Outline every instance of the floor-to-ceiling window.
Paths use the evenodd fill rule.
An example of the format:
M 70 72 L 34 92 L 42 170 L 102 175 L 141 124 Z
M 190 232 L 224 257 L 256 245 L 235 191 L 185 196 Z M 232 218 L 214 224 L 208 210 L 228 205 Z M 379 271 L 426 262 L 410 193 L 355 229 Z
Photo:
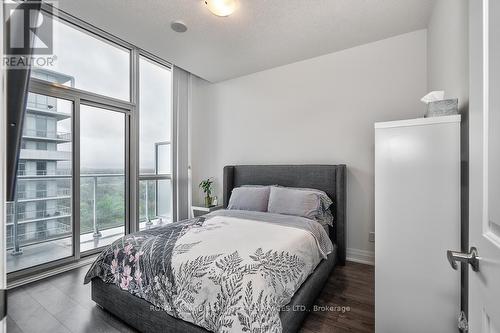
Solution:
M 76 260 L 85 255 L 94 253 L 126 233 L 134 230 L 172 221 L 172 144 L 171 69 L 167 63 L 117 38 L 62 13 L 54 19 L 44 13 L 45 19 L 53 21 L 53 53 L 58 57 L 51 67 L 33 67 L 24 125 L 17 179 L 16 202 L 9 214 L 7 223 L 8 271 L 12 278 Z
M 172 210 L 172 141 L 171 132 L 172 124 L 171 89 L 172 76 L 170 68 L 164 66 L 145 57 L 141 56 L 139 60 L 139 87 L 140 119 L 139 170 L 139 221 L 141 230 L 158 224 L 171 222 L 173 217 Z

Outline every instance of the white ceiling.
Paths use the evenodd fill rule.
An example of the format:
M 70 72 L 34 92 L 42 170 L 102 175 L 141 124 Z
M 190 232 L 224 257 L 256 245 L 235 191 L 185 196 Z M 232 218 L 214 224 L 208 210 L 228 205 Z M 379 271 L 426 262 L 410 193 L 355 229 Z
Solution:
M 175 64 L 209 81 L 216 82 L 325 54 L 427 27 L 434 0 L 239 0 L 239 8 L 233 15 L 223 18 L 212 15 L 206 8 L 203 0 L 59 0 L 58 7 L 65 11 Z M 172 32 L 169 24 L 174 20 L 183 20 L 188 27 L 188 31 L 182 34 Z

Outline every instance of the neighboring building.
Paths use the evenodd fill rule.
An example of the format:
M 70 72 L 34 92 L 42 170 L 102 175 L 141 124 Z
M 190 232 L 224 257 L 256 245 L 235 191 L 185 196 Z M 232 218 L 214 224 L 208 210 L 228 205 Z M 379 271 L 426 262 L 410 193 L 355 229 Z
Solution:
M 17 194 L 17 235 L 18 245 L 22 246 L 62 237 L 71 236 L 71 169 L 72 152 L 71 143 L 72 139 L 71 132 L 71 107 L 60 107 L 56 98 L 30 93 L 28 99 L 23 129 L 23 134 L 18 169 Z M 59 73 L 40 69 L 32 69 L 32 77 L 61 84 L 73 86 L 73 77 Z M 7 225 L 7 248 L 14 248 L 14 229 L 15 223 L 14 214 L 10 214 Z M 60 130 L 61 122 L 65 122 L 66 132 Z

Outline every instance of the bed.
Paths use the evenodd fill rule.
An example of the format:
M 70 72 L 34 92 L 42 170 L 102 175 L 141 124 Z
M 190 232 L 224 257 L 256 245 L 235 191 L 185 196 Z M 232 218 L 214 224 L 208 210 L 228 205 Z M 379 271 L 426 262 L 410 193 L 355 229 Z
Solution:
M 228 207 L 230 195 L 234 188 L 249 185 L 277 185 L 298 188 L 310 188 L 323 191 L 332 199 L 333 203 L 330 208 L 334 217 L 334 224 L 328 232 L 333 245 L 331 252 L 313 268 L 313 272 L 302 280 L 297 280 L 300 285 L 291 295 L 286 306 L 280 306 L 279 316 L 280 328 L 284 332 L 297 332 L 336 264 L 344 265 L 346 253 L 345 233 L 346 223 L 346 165 L 239 165 L 224 167 L 223 190 L 223 202 L 224 208 Z M 123 291 L 119 284 L 109 283 L 91 274 L 86 277 L 91 281 L 92 299 L 101 307 L 118 317 L 131 326 L 142 332 L 209 332 L 206 329 L 170 315 L 165 309 L 157 307 L 155 302 L 143 296 L 139 297 L 131 292 Z M 246 281 L 236 286 L 241 294 L 238 300 L 244 302 L 252 281 Z M 210 218 L 203 228 L 217 228 L 217 223 L 225 225 L 229 217 Z M 237 330 L 220 326 L 217 331 L 232 331 L 243 330 L 245 318 L 241 319 L 237 314 L 241 324 Z M 184 222 L 189 228 L 198 227 L 187 221 L 177 223 L 180 227 Z M 294 232 L 288 227 L 286 237 L 293 238 Z M 193 241 L 189 244 L 198 244 L 194 228 Z M 265 228 L 272 228 L 276 221 L 269 224 L 265 223 Z M 192 245 L 185 244 L 186 249 L 180 249 L 180 254 Z M 197 295 L 204 292 L 204 288 L 198 288 Z M 247 223 L 239 225 L 248 228 L 248 221 L 239 219 Z M 98 273 L 102 268 L 97 267 L 92 270 Z M 262 251 L 253 256 L 261 256 L 265 255 Z M 210 274 L 203 272 L 199 276 L 209 276 Z M 245 265 L 246 269 L 253 269 L 251 265 Z M 184 298 L 194 298 L 189 293 Z M 276 331 L 276 325 L 268 331 Z M 130 253 L 132 262 L 135 253 Z M 258 299 L 251 298 L 250 303 Z M 210 242 L 210 237 L 203 236 Z M 283 286 L 279 288 L 287 289 L 289 287 Z M 222 260 L 220 256 L 218 268 Z M 228 325 L 233 325 L 230 319 Z

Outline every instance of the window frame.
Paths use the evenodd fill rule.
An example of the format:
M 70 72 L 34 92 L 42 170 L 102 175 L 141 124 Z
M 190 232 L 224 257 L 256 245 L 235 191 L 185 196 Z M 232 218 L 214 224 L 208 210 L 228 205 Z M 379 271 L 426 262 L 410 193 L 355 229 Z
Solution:
M 65 23 L 94 37 L 130 51 L 130 77 L 130 101 L 123 100 L 68 86 L 64 86 L 35 78 L 30 78 L 28 92 L 44 95 L 48 97 L 64 99 L 73 103 L 72 131 L 72 200 L 73 256 L 12 272 L 7 275 L 8 286 L 14 286 L 26 279 L 32 280 L 42 276 L 47 270 L 51 270 L 55 273 L 66 270 L 69 265 L 77 265 L 80 260 L 86 260 L 102 250 L 102 247 L 81 254 L 79 241 L 80 231 L 80 104 L 100 107 L 125 114 L 125 235 L 139 230 L 139 181 L 143 179 L 139 175 L 139 142 L 140 138 L 139 81 L 139 57 L 144 57 L 173 71 L 173 65 L 161 58 L 148 52 L 48 4 L 42 3 L 42 11 Z M 172 168 L 171 176 L 159 175 L 151 175 L 159 179 L 172 179 L 172 199 L 176 196 L 175 168 Z M 174 152 L 176 143 L 173 129 L 172 131 L 171 146 L 172 164 L 176 165 Z M 172 211 L 174 222 L 177 216 L 176 207 L 172 203 Z M 174 120 L 174 108 L 171 104 L 171 116 Z M 175 125 L 172 120 L 172 129 Z

